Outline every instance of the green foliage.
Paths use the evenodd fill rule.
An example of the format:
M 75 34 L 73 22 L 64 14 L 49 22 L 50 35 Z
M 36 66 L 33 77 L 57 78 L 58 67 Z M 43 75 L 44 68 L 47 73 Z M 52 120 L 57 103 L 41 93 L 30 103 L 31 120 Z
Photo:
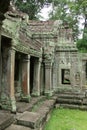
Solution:
M 68 24 L 73 31 L 73 35 L 75 41 L 76 39 L 77 41 L 79 33 L 80 29 L 79 31 L 79 26 L 78 26 L 79 24 L 80 16 L 83 16 L 86 22 L 87 16 L 87 0 L 52 0 L 53 2 L 53 6 L 54 4 L 53 8 L 54 8 L 50 15 L 50 18 L 53 19 L 59 19 L 63 21 L 64 23 L 68 23 Z
M 77 47 L 79 50 L 79 51 L 83 52 L 87 52 L 87 29 L 85 27 L 84 31 L 83 38 L 78 40 L 77 43 Z
M 78 48 L 80 52 L 87 52 L 87 40 L 83 38 L 84 39 L 79 39 L 77 42 L 77 48 Z
M 64 109 L 60 108 L 62 109 L 54 109 L 51 115 L 51 117 L 47 124 L 46 125 L 44 130 L 86 130 L 87 128 L 87 113 L 86 111 L 74 110 L 68 109 Z
M 27 13 L 29 15 L 29 19 L 32 20 L 32 19 L 36 19 L 36 14 L 37 16 L 38 12 L 40 12 L 40 11 L 43 7 L 44 5 L 48 3 L 48 1 L 50 2 L 50 0 L 27 0 L 23 1 L 25 0 L 17 0 L 16 3 L 16 7 L 17 5 L 18 9 L 25 13 Z

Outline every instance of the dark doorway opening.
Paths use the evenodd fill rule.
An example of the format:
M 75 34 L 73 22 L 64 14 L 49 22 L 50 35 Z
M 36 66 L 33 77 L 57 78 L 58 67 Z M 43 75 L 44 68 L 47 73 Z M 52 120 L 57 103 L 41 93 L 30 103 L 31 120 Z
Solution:
M 21 63 L 20 65 L 21 58 L 21 54 L 17 52 L 16 51 L 15 58 L 15 74 L 14 78 L 15 84 L 15 96 L 17 101 L 20 100 L 21 92 L 22 91 L 21 86 Z
M 68 69 L 62 69 L 61 72 L 61 80 L 62 84 L 70 84 L 70 70 Z
M 34 86 L 33 87 L 34 77 L 34 69 L 35 57 L 32 57 L 31 55 L 30 62 L 30 94 L 32 94 Z

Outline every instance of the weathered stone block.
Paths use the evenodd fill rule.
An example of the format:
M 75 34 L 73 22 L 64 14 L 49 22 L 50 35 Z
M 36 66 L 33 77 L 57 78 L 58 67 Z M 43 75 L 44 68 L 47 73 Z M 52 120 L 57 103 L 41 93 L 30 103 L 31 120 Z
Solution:
M 19 119 L 17 119 L 17 123 L 20 125 L 26 126 L 34 129 L 39 127 L 40 125 L 40 120 L 41 118 L 39 114 L 32 112 L 26 112 L 28 111 L 25 112 L 21 115 Z

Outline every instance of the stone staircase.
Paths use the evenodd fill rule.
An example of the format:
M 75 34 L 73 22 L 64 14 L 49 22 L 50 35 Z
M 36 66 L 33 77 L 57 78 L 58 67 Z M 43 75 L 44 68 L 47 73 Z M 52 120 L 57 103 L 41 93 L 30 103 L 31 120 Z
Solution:
M 43 130 L 45 124 L 48 120 L 50 117 L 50 113 L 55 106 L 58 107 L 71 108 L 76 109 L 87 110 L 87 94 L 83 92 L 70 92 L 66 91 L 68 92 L 59 92 L 54 96 L 50 98 L 44 97 L 46 96 L 37 97 L 33 97 L 30 102 L 31 103 L 19 102 L 17 104 L 17 112 L 16 114 L 12 114 L 9 112 L 1 111 L 0 114 L 0 130 Z
M 69 108 L 76 109 L 87 110 L 87 96 L 85 92 L 58 92 L 57 94 L 58 96 L 56 106 L 57 107 Z
M 48 119 L 49 119 L 51 110 L 52 110 L 56 103 L 57 97 L 58 96 L 54 96 L 48 99 L 47 98 L 43 96 L 44 97 L 32 98 L 32 99 L 30 103 L 25 103 L 21 102 L 17 104 L 18 106 L 18 110 L 17 108 L 18 112 L 17 111 L 16 115 L 14 115 L 14 120 L 12 124 L 10 125 L 10 124 L 8 125 L 10 126 L 5 129 L 3 130 L 42 130 L 44 126 L 44 125 Z M 2 130 L 1 128 L 0 130 Z

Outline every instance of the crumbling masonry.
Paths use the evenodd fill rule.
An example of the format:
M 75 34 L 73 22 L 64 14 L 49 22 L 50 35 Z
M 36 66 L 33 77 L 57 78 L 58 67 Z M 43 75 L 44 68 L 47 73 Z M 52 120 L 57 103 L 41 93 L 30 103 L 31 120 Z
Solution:
M 83 54 L 79 53 L 73 40 L 72 35 L 72 31 L 68 26 L 67 24 L 63 25 L 60 21 L 48 21 L 44 22 L 40 21 L 31 21 L 29 20 L 27 15 L 20 12 L 15 11 L 17 12 L 8 11 L 5 15 L 5 19 L 3 22 L 1 33 L 1 50 L 0 67 L 1 67 L 0 72 L 0 105 L 2 109 L 7 109 L 13 111 L 11 112 L 16 112 L 16 102 L 20 100 L 25 102 L 29 102 L 31 100 L 32 96 L 38 96 L 43 95 L 52 96 L 55 92 L 62 91 L 86 92 L 87 84 L 87 54 Z

